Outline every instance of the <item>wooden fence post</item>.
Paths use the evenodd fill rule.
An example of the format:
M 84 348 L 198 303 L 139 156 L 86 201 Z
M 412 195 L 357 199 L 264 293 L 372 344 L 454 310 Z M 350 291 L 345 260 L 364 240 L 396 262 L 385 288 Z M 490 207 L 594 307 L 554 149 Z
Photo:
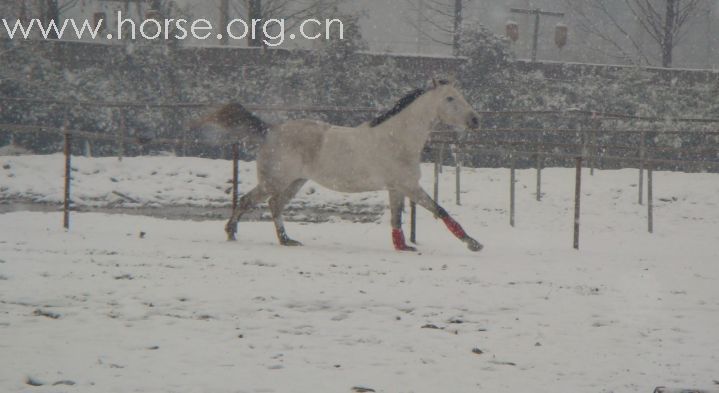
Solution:
M 461 207 L 461 195 L 460 197 L 461 189 L 461 177 L 462 157 L 462 153 L 463 153 L 461 148 L 457 148 L 455 156 L 456 168 L 455 166 L 456 184 L 456 205 Z
M 590 159 L 590 175 L 594 176 L 596 165 L 597 167 L 597 157 L 599 153 L 598 142 L 598 137 L 602 123 L 598 116 L 593 112 L 592 119 L 592 129 L 591 144 L 594 146 L 591 148 Z
M 653 204 L 653 169 L 650 165 L 647 169 L 647 197 L 648 219 L 648 232 L 653 235 L 654 229 Z
M 70 203 L 71 189 L 70 191 L 71 183 L 71 145 L 72 141 L 71 135 L 67 128 L 69 126 L 66 120 L 63 126 L 64 142 L 65 169 L 64 178 L 64 192 L 63 215 L 63 227 L 68 231 L 70 227 Z
M 511 165 L 510 172 L 510 226 L 515 227 L 515 202 L 516 180 L 516 161 L 512 154 L 510 156 Z
M 118 161 L 122 161 L 123 157 L 125 154 L 124 140 L 126 123 L 125 125 L 125 115 L 121 108 L 119 111 L 119 127 L 117 131 L 117 151 Z
M 579 127 L 581 146 L 581 156 L 584 157 L 588 156 L 588 150 L 589 140 L 587 130 L 587 128 L 581 121 Z
M 444 144 L 442 144 L 440 145 L 438 161 L 439 163 L 439 173 L 443 173 L 443 167 L 445 152 L 446 145 Z
M 233 215 L 237 208 L 239 197 L 239 143 L 234 143 L 232 146 L 232 207 Z M 238 223 L 235 228 L 235 232 L 237 232 L 237 227 Z
M 574 236 L 573 245 L 574 249 L 579 249 L 579 235 L 580 225 L 581 203 L 581 185 L 582 165 L 583 157 L 576 157 L 576 169 L 575 192 L 575 198 L 574 221 Z
M 639 160 L 640 160 L 639 165 L 639 171 L 638 194 L 638 201 L 639 205 L 643 205 L 643 195 L 644 179 L 645 157 L 646 152 L 645 147 L 645 133 L 641 131 L 640 135 L 641 141 L 640 139 Z
M 538 151 L 536 159 L 536 200 L 541 202 L 542 198 L 542 179 L 543 157 L 541 151 Z
M 435 154 L 434 175 L 434 188 L 433 193 L 434 201 L 439 204 L 439 185 L 440 163 L 440 155 L 441 155 L 439 150 L 436 150 Z
M 417 228 L 417 212 L 416 203 L 412 201 L 410 204 L 410 242 L 414 244 L 418 243 L 417 242 L 416 236 Z
M 537 145 L 536 168 L 536 200 L 541 202 L 542 198 L 542 171 L 544 163 L 543 149 L 544 135 L 544 130 L 538 134 Z
M 91 143 L 89 139 L 86 139 L 84 145 L 84 156 L 87 157 L 92 157 L 92 148 Z

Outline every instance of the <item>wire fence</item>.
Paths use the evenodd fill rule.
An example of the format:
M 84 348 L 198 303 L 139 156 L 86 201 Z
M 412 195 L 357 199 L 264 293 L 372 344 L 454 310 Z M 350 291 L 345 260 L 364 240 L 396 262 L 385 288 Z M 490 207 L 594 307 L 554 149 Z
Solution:
M 433 132 L 428 143 L 434 163 L 434 200 L 439 201 L 439 179 L 446 158 L 445 153 L 453 148 L 456 180 L 456 204 L 460 205 L 461 176 L 463 157 L 470 153 L 503 156 L 510 162 L 509 214 L 511 226 L 515 225 L 515 211 L 517 159 L 534 160 L 536 169 L 536 197 L 539 202 L 542 198 L 542 171 L 548 158 L 572 163 L 576 170 L 575 211 L 573 247 L 579 249 L 579 240 L 582 168 L 588 167 L 593 175 L 597 162 L 613 162 L 639 169 L 638 204 L 645 204 L 644 180 L 646 176 L 647 229 L 652 234 L 654 230 L 653 197 L 653 171 L 661 165 L 671 165 L 685 168 L 691 166 L 706 170 L 719 170 L 719 146 L 715 143 L 705 143 L 699 147 L 648 146 L 648 136 L 673 135 L 710 137 L 719 136 L 719 130 L 714 129 L 698 131 L 673 129 L 660 131 L 647 129 L 605 129 L 597 125 L 595 121 L 621 119 L 648 121 L 659 119 L 615 114 L 573 110 L 565 111 L 524 111 L 480 112 L 482 116 L 582 116 L 594 122 L 592 127 L 570 128 L 489 128 L 463 137 L 453 132 Z M 0 124 L 0 131 L 15 133 L 37 133 L 62 137 L 65 160 L 63 215 L 63 227 L 70 229 L 72 145 L 75 140 L 104 141 L 117 144 L 117 157 L 122 160 L 126 145 L 143 146 L 155 145 L 183 147 L 190 143 L 198 145 L 217 146 L 213 143 L 196 140 L 187 141 L 183 132 L 180 138 L 147 138 L 127 136 L 121 116 L 114 133 L 103 133 L 73 128 L 66 118 L 61 127 L 35 124 Z M 151 103 L 64 101 L 58 100 L 0 97 L 0 102 L 31 103 L 36 104 L 112 108 L 143 108 L 147 110 L 167 108 L 211 108 L 219 105 L 210 103 Z M 273 106 L 247 105 L 250 110 L 262 112 L 298 112 L 379 113 L 376 108 L 354 108 L 319 106 Z M 240 156 L 240 143 L 231 143 L 232 167 L 232 208 L 236 208 L 240 193 L 238 163 Z M 634 145 L 610 143 L 601 143 L 596 136 L 614 134 L 639 134 L 639 143 Z M 517 135 L 534 135 L 533 140 L 489 140 L 485 137 L 492 134 Z M 559 143 L 546 140 L 550 134 L 577 136 L 582 143 Z M 691 160 L 656 158 L 665 154 L 713 157 L 714 160 Z M 416 205 L 411 202 L 411 242 L 417 242 Z M 715 124 L 719 119 L 680 118 L 669 120 L 676 122 Z M 609 151 L 623 151 L 623 155 L 606 154 Z

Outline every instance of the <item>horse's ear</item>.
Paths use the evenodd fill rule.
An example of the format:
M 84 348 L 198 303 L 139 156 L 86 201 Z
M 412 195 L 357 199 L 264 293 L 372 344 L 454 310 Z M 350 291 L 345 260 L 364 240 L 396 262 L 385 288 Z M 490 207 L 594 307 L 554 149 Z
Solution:
M 436 79 L 436 78 L 433 77 L 432 80 L 432 84 L 434 89 L 435 87 L 435 90 L 438 86 L 438 83 Z
M 453 86 L 456 86 L 457 84 L 457 80 L 456 76 L 452 75 L 449 75 L 447 79 L 448 83 Z

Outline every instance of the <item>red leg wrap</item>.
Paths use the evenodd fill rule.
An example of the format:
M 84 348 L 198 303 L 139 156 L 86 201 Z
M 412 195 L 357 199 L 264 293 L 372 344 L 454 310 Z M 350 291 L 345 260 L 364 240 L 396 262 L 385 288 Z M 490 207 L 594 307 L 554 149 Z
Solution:
M 442 220 L 443 220 L 448 229 L 458 238 L 462 240 L 466 239 L 468 236 L 460 224 L 456 222 L 453 218 L 449 216 L 445 216 Z
M 402 229 L 394 229 L 393 227 L 392 234 L 392 238 L 394 246 L 397 251 L 406 251 L 412 249 L 406 245 L 405 238 Z

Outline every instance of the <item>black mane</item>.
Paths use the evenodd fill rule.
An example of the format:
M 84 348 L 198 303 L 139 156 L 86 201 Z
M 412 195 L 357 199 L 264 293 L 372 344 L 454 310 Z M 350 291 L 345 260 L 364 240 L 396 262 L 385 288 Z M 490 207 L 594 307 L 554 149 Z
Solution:
M 374 119 L 369 123 L 369 127 L 373 128 L 385 122 L 402 111 L 410 105 L 415 101 L 421 96 L 428 91 L 425 89 L 416 89 L 401 99 L 395 104 L 393 108 Z

